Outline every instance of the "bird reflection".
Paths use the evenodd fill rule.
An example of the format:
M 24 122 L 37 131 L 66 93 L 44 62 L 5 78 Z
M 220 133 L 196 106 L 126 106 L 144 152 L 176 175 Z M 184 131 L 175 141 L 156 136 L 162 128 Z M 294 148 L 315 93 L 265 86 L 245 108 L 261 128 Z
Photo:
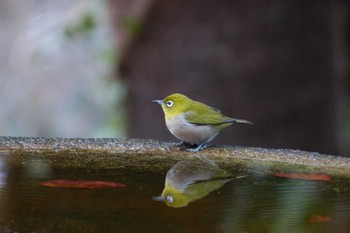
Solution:
M 160 197 L 153 197 L 153 200 L 162 201 L 168 206 L 178 208 L 187 206 L 188 204 L 204 197 L 213 191 L 218 189 L 226 183 L 234 178 L 231 173 L 223 169 L 219 168 L 219 166 L 209 159 L 199 156 L 194 156 L 193 158 L 180 161 L 171 167 L 167 173 L 165 181 L 165 186 Z

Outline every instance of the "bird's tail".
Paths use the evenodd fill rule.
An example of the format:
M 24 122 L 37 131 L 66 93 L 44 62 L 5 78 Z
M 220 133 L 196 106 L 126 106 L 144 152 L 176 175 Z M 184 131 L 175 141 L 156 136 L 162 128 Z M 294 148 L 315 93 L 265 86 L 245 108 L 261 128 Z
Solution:
M 253 124 L 253 123 L 247 120 L 242 119 L 228 118 L 229 119 L 225 120 L 225 122 L 236 123 L 242 123 L 249 124 Z

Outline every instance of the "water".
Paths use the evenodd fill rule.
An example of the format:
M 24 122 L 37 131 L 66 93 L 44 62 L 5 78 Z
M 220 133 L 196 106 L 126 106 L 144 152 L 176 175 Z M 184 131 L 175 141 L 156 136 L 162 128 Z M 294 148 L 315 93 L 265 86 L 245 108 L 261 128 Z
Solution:
M 170 208 L 164 202 L 154 201 L 152 197 L 161 195 L 164 186 L 165 174 L 145 173 L 108 169 L 104 170 L 63 168 L 53 168 L 45 160 L 30 160 L 19 163 L 12 163 L 10 156 L 2 156 L 0 160 L 0 232 L 154 232 L 248 232 L 252 233 L 269 232 L 277 233 L 306 232 L 350 232 L 350 198 L 349 181 L 338 179 L 329 182 L 294 180 L 251 174 L 244 178 L 230 180 L 200 199 L 189 203 L 185 208 Z M 55 179 L 66 179 L 99 180 L 127 183 L 127 188 L 109 189 L 81 189 L 51 188 L 40 186 L 41 182 Z

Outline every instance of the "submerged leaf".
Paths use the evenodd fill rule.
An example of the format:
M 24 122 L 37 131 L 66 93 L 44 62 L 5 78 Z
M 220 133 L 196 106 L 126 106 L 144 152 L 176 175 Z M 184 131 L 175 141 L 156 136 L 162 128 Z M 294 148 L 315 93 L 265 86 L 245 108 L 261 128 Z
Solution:
M 325 181 L 330 181 L 331 179 L 331 177 L 325 174 L 317 173 L 275 173 L 277 174 L 272 174 L 273 176 L 283 178 L 297 179 L 308 180 Z
M 111 182 L 101 181 L 81 180 L 72 180 L 58 179 L 56 180 L 51 180 L 41 183 L 42 186 L 51 187 L 73 188 L 88 189 L 92 189 L 111 188 L 119 188 L 126 187 L 126 185 L 121 183 Z
M 328 222 L 330 221 L 330 217 L 329 216 L 321 215 L 313 215 L 309 217 L 309 223 L 323 223 Z

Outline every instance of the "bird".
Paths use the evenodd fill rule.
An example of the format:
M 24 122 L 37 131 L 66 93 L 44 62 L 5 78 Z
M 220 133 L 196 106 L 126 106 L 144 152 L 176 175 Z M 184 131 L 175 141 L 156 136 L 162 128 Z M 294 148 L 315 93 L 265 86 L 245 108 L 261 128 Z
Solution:
M 153 100 L 152 102 L 159 104 L 162 108 L 164 113 L 166 126 L 171 133 L 173 135 L 181 141 L 180 145 L 184 145 L 188 144 L 193 145 L 199 145 L 196 147 L 188 150 L 192 152 L 197 152 L 208 147 L 208 143 L 214 139 L 219 134 L 220 130 L 234 123 L 241 123 L 252 124 L 252 122 L 242 119 L 238 119 L 225 116 L 217 109 L 200 102 L 191 99 L 183 94 L 176 93 L 168 96 L 161 100 Z
M 243 175 L 235 177 L 230 172 L 220 168 L 215 162 L 199 155 L 195 155 L 189 159 L 179 161 L 169 169 L 166 175 L 164 188 L 160 196 L 153 197 L 152 200 L 164 202 L 167 206 L 177 208 L 184 207 L 193 202 L 205 197 L 211 192 L 218 189 L 228 182 L 235 178 L 242 178 L 247 175 Z

